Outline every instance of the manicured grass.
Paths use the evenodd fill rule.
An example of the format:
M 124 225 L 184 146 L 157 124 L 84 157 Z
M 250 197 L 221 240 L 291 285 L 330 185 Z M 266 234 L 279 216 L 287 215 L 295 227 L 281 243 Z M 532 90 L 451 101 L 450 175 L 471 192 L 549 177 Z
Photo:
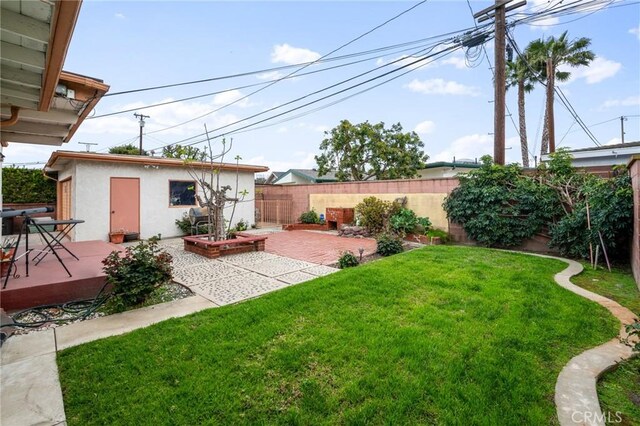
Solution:
M 609 418 L 614 422 L 623 426 L 628 425 L 640 425 L 640 356 L 628 361 L 624 362 L 613 371 L 605 375 L 598 383 L 598 393 L 603 413 L 608 413 Z M 622 421 L 617 422 L 618 418 Z
M 619 329 L 616 320 L 603 308 L 565 290 L 553 282 L 552 276 L 566 266 L 559 261 L 479 248 L 432 246 L 366 264 L 233 306 L 213 309 L 130 333 L 65 350 L 58 357 L 68 425 L 103 424 L 411 424 L 546 424 L 557 423 L 553 399 L 555 382 L 559 371 L 572 356 L 614 337 Z
M 584 272 L 570 279 L 574 284 L 615 301 L 626 307 L 636 314 L 640 315 L 640 294 L 631 271 L 629 268 L 612 268 L 612 272 L 608 272 L 606 268 L 599 267 L 594 271 L 588 263 L 583 263 Z
M 640 425 L 640 357 L 624 362 L 612 372 L 606 373 L 598 383 L 598 394 L 603 412 L 607 413 L 612 422 L 622 425 Z M 611 274 L 607 269 L 599 267 L 595 270 L 587 263 L 583 265 L 585 269 L 581 274 L 570 279 L 577 285 L 618 302 L 636 314 L 640 314 L 640 294 L 630 269 L 613 268 Z M 616 421 L 620 418 L 621 422 Z

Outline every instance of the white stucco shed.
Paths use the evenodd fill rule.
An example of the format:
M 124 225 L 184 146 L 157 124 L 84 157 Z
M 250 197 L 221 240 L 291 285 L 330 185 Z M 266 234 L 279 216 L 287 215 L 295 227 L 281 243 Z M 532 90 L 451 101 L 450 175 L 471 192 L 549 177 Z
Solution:
M 164 238 L 182 235 L 175 222 L 197 204 L 193 197 L 193 189 L 201 193 L 189 171 L 209 166 L 205 163 L 191 163 L 187 166 L 182 160 L 143 156 L 89 153 L 85 152 L 55 151 L 44 168 L 48 175 L 57 175 L 57 198 L 56 219 L 81 219 L 85 222 L 78 225 L 71 237 L 73 241 L 108 240 L 109 232 L 122 229 L 129 233 L 137 233 L 144 239 L 160 234 Z M 232 189 L 226 193 L 233 198 L 236 190 L 236 178 L 238 191 L 246 191 L 243 201 L 237 204 L 231 225 L 243 220 L 254 223 L 254 200 L 255 196 L 254 173 L 268 171 L 267 167 L 250 165 L 222 164 L 220 168 L 220 186 L 229 185 Z M 231 206 L 225 210 L 225 217 L 228 221 L 231 216 Z

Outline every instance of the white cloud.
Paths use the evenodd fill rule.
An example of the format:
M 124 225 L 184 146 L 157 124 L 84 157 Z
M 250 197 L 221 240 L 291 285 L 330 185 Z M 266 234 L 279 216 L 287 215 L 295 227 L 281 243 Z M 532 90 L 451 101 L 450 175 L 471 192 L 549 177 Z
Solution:
M 614 99 L 605 101 L 600 107 L 600 109 L 604 109 L 621 106 L 625 107 L 628 106 L 636 106 L 640 105 L 640 96 L 630 96 L 623 99 Z
M 638 38 L 640 41 L 640 26 L 632 28 L 628 31 L 628 33 L 633 34 L 635 34 Z
M 213 104 L 219 106 L 229 104 L 236 102 L 233 106 L 244 107 L 248 107 L 253 105 L 249 102 L 249 98 L 241 99 L 245 96 L 240 90 L 231 90 L 215 95 L 213 99 Z
M 272 71 L 256 75 L 258 79 L 265 80 L 276 80 L 280 79 L 286 75 L 286 74 L 282 73 L 278 71 Z
M 577 68 L 572 71 L 572 80 L 583 78 L 586 80 L 587 84 L 594 84 L 602 81 L 608 78 L 615 76 L 622 66 L 620 63 L 609 60 L 603 57 L 596 57 L 588 67 L 583 67 Z
M 307 62 L 312 62 L 320 58 L 320 54 L 309 49 L 293 47 L 287 44 L 282 44 L 280 45 L 275 45 L 271 54 L 271 62 L 275 63 L 296 64 Z
M 434 66 L 437 62 L 427 60 L 423 61 L 415 62 L 422 58 L 426 58 L 426 56 L 419 56 L 401 55 L 401 56 L 394 58 L 389 59 L 388 61 L 383 58 L 378 58 L 376 62 L 376 66 L 381 66 L 389 64 L 399 67 L 407 67 L 407 69 L 411 69 L 426 68 Z
M 424 94 L 440 94 L 453 95 L 476 96 L 480 94 L 478 89 L 476 87 L 468 86 L 452 81 L 446 81 L 442 79 L 430 79 L 422 81 L 415 79 L 408 84 L 404 86 L 412 91 Z
M 435 128 L 435 123 L 432 121 L 427 120 L 422 122 L 418 123 L 415 128 L 414 131 L 419 134 L 427 134 L 432 133 Z
M 555 17 L 546 17 L 534 21 L 530 28 L 533 30 L 546 30 L 551 26 L 559 23 L 559 18 Z M 550 0 L 533 0 L 529 2 L 529 8 L 527 9 L 527 13 L 532 13 L 536 14 L 542 12 L 550 6 Z
M 456 68 L 459 69 L 464 69 L 468 68 L 467 63 L 464 57 L 456 56 L 452 56 L 452 57 L 442 60 L 442 64 L 452 65 Z
M 484 155 L 489 155 L 493 157 L 494 143 L 494 139 L 493 135 L 483 134 L 473 134 L 464 136 L 454 140 L 447 149 L 433 156 L 430 161 L 435 162 L 442 161 L 451 162 L 454 158 L 458 161 L 464 159 L 479 160 Z M 520 156 L 519 141 L 518 137 L 506 138 L 505 144 L 508 149 L 506 150 L 507 162 L 521 162 Z
M 126 18 L 124 14 L 120 13 L 116 13 L 114 16 L 119 19 L 124 19 Z
M 294 161 L 289 161 L 287 162 L 265 158 L 264 156 L 259 156 L 248 159 L 246 163 L 249 164 L 266 165 L 272 171 L 286 171 L 293 168 L 304 169 L 311 169 L 316 167 L 315 153 L 301 152 L 296 152 L 295 157 L 299 158 Z
M 4 167 L 10 166 L 13 164 L 20 165 L 20 163 L 45 162 L 50 156 L 52 152 L 61 149 L 69 149 L 64 147 L 37 145 L 9 142 L 8 147 L 3 148 L 4 160 Z M 43 168 L 45 164 L 38 164 L 36 165 L 29 165 L 28 168 Z

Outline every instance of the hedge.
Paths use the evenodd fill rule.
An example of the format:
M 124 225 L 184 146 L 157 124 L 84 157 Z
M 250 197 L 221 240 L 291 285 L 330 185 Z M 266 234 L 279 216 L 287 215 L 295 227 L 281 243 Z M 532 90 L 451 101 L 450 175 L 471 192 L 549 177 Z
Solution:
M 45 178 L 41 169 L 29 169 L 22 167 L 7 167 L 2 169 L 2 189 L 3 203 L 52 203 L 56 201 L 56 182 L 50 179 Z

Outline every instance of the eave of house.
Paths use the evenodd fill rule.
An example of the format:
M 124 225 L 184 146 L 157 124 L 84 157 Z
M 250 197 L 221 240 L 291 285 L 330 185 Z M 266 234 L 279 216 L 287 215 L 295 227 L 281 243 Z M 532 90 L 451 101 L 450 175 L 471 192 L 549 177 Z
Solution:
M 3 0 L 0 4 L 0 107 L 1 125 L 0 141 L 4 147 L 11 143 L 27 143 L 59 146 L 69 141 L 80 125 L 109 87 L 99 80 L 61 71 L 81 6 L 81 1 L 71 0 L 34 1 L 30 0 Z
M 211 164 L 206 162 L 185 162 L 184 160 L 145 156 L 133 155 L 91 153 L 85 152 L 61 151 L 55 151 L 50 158 L 45 166 L 45 171 L 50 172 L 62 170 L 68 164 L 73 161 L 88 161 L 117 164 L 123 164 L 145 166 L 173 167 L 184 168 L 189 167 L 199 169 L 208 169 L 212 168 Z M 222 164 L 214 164 L 213 168 L 228 171 L 234 171 L 256 173 L 265 172 L 269 170 L 267 166 L 248 165 L 242 164 L 224 163 Z

